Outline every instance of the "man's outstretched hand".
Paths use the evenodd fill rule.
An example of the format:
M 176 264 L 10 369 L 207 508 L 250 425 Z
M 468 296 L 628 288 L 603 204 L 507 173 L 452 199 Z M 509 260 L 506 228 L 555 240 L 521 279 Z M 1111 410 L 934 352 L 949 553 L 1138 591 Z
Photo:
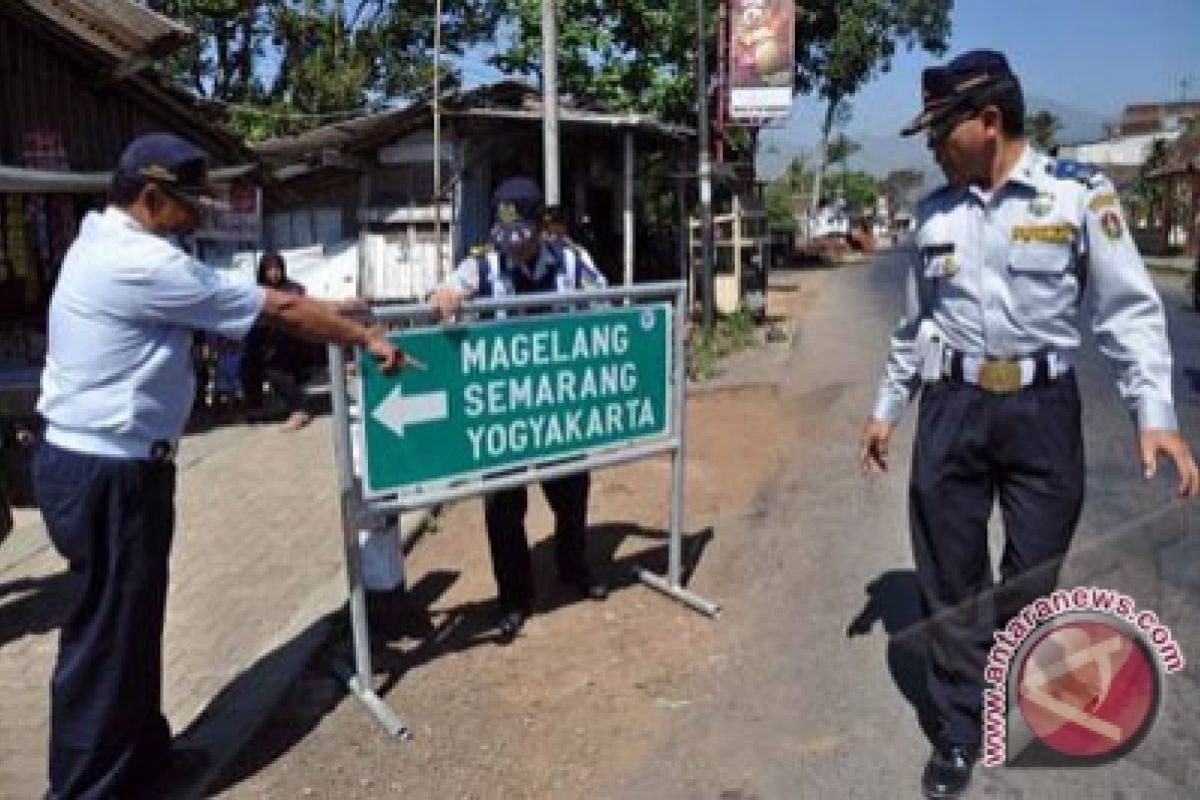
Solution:
M 396 372 L 407 360 L 404 352 L 390 342 L 381 330 L 373 329 L 370 334 L 365 345 L 365 350 L 373 357 L 382 373 L 389 374 Z

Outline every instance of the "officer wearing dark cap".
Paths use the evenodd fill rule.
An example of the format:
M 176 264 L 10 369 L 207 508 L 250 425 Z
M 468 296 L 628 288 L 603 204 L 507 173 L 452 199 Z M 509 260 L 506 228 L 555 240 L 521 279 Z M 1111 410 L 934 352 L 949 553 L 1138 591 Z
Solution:
M 194 396 L 191 343 L 194 329 L 240 339 L 260 318 L 313 340 L 364 346 L 389 370 L 398 367 L 404 356 L 380 335 L 340 315 L 324 303 L 257 286 L 251 279 L 209 268 L 180 249 L 170 237 L 196 229 L 210 194 L 205 153 L 171 133 L 154 133 L 137 138 L 124 150 L 113 178 L 107 208 L 88 214 L 64 259 L 49 308 L 47 353 L 38 408 L 45 421 L 45 436 L 33 459 L 35 494 L 53 545 L 69 563 L 70 614 L 63 624 L 51 686 L 49 798 L 110 798 L 146 791 L 169 758 L 170 730 L 161 710 L 161 649 L 170 549 L 174 529 L 175 453 Z
M 444 284 L 436 289 L 430 299 L 443 319 L 453 317 L 464 300 L 473 297 L 502 297 L 514 294 L 572 292 L 604 286 L 606 281 L 583 249 L 567 241 L 543 236 L 544 206 L 541 189 L 529 178 L 515 177 L 502 182 L 493 195 L 493 222 L 489 248 L 464 260 Z M 485 497 L 485 520 L 500 603 L 499 631 L 509 641 L 517 634 L 532 610 L 534 591 L 531 559 L 524 522 L 527 506 L 527 492 L 524 486 L 495 492 Z M 607 586 L 592 571 L 586 559 L 586 517 L 590 478 L 583 472 L 544 482 L 541 488 L 555 516 L 555 553 L 560 578 L 590 599 L 601 600 L 607 596 Z
M 923 132 L 948 181 L 918 204 L 915 243 L 908 273 L 906 310 L 894 332 L 875 407 L 861 434 L 861 458 L 866 472 L 885 471 L 890 434 L 912 396 L 921 392 L 909 491 L 912 540 L 920 592 L 928 619 L 928 687 L 941 732 L 922 779 L 926 797 L 954 797 L 966 790 L 981 742 L 981 710 L 985 660 L 995 632 L 1030 602 L 1053 591 L 1080 514 L 1085 481 L 1079 395 L 1074 368 L 1081 342 L 1080 305 L 1088 293 L 1094 313 L 1090 323 L 1099 349 L 1110 362 L 1138 433 L 1138 457 L 1147 478 L 1153 476 L 1159 456 L 1169 457 L 1179 474 L 1178 493 L 1190 498 L 1200 486 L 1196 463 L 1178 431 L 1171 390 L 1171 360 L 1162 305 L 1132 240 L 1111 182 L 1092 168 L 1039 154 L 1024 139 L 1025 110 L 1020 84 L 1002 54 L 979 49 L 923 73 L 923 109 L 902 133 Z M 998 585 L 993 586 L 986 525 L 998 498 L 1006 537 Z

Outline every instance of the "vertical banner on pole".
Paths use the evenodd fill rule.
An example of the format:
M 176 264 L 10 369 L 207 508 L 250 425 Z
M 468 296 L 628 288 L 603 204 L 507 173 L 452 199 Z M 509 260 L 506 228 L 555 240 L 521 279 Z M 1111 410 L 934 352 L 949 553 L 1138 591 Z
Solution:
M 730 94 L 729 111 L 731 118 L 760 120 L 786 118 L 790 114 L 794 84 L 795 44 L 795 3 L 791 0 L 730 0 L 729 77 Z

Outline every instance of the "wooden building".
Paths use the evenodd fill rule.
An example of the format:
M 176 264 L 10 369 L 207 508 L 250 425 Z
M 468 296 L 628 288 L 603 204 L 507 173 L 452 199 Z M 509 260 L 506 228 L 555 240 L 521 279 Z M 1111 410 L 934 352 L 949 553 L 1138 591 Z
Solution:
M 101 205 L 114 167 L 124 146 L 136 135 L 151 130 L 170 130 L 198 144 L 212 156 L 216 165 L 244 165 L 254 158 L 234 135 L 210 123 L 192 96 L 167 86 L 149 69 L 155 60 L 170 54 L 191 36 L 189 29 L 128 0 L 5 0 L 0 3 L 0 171 L 0 370 L 12 374 L 24 365 L 37 370 L 48 298 L 62 257 L 86 211 Z
M 440 102 L 440 142 L 434 143 L 433 107 L 427 102 L 264 142 L 255 151 L 275 169 L 277 205 L 269 206 L 263 237 L 274 247 L 295 247 L 364 237 L 361 283 L 366 296 L 420 297 L 476 244 L 485 241 L 491 223 L 490 194 L 502 180 L 518 174 L 542 181 L 542 94 L 519 81 L 504 82 L 450 94 Z M 613 113 L 563 102 L 559 114 L 563 221 L 570 232 L 586 245 L 613 282 L 677 277 L 686 254 L 686 226 L 671 177 L 686 166 L 692 130 L 662 123 L 647 115 Z M 671 199 L 670 223 L 655 230 L 643 223 L 646 191 L 662 191 L 661 183 L 649 190 L 649 173 L 665 178 L 666 195 Z M 442 187 L 434 191 L 434 158 L 441 161 Z
M 1168 150 L 1166 164 L 1150 172 L 1147 176 L 1158 183 L 1161 188 L 1161 236 L 1161 252 L 1180 252 L 1192 256 L 1200 255 L 1200 126 L 1177 139 Z

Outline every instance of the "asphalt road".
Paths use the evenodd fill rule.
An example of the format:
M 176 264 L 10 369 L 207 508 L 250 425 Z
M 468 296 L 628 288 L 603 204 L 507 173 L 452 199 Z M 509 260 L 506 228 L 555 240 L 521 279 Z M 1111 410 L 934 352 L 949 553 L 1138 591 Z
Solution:
M 666 744 L 652 746 L 640 770 L 614 780 L 604 796 L 681 798 L 916 797 L 928 745 L 917 723 L 920 689 L 919 624 L 907 537 L 905 494 L 914 413 L 910 412 L 897 432 L 890 475 L 867 481 L 855 466 L 857 428 L 871 403 L 889 329 L 899 310 L 901 277 L 899 259 L 886 254 L 870 264 L 825 274 L 826 289 L 803 321 L 788 359 L 773 377 L 790 399 L 801 443 L 741 521 L 754 542 L 716 576 L 697 570 L 696 589 L 724 599 L 715 666 L 699 672 L 688 694 L 697 700 L 681 710 Z M 1093 585 L 1124 591 L 1170 626 L 1189 664 L 1165 680 L 1165 700 L 1155 728 L 1138 749 L 1117 763 L 1089 769 L 979 769 L 971 797 L 1157 798 L 1200 797 L 1200 618 L 1194 613 L 1200 594 L 1200 539 L 1195 532 L 1196 505 L 1173 500 L 1174 475 L 1165 467 L 1152 482 L 1141 477 L 1130 423 L 1102 360 L 1090 349 L 1079 366 L 1089 473 L 1085 511 L 1060 586 Z M 1175 352 L 1176 392 L 1181 425 L 1195 448 L 1200 444 L 1200 316 L 1187 307 L 1181 277 L 1159 276 Z

